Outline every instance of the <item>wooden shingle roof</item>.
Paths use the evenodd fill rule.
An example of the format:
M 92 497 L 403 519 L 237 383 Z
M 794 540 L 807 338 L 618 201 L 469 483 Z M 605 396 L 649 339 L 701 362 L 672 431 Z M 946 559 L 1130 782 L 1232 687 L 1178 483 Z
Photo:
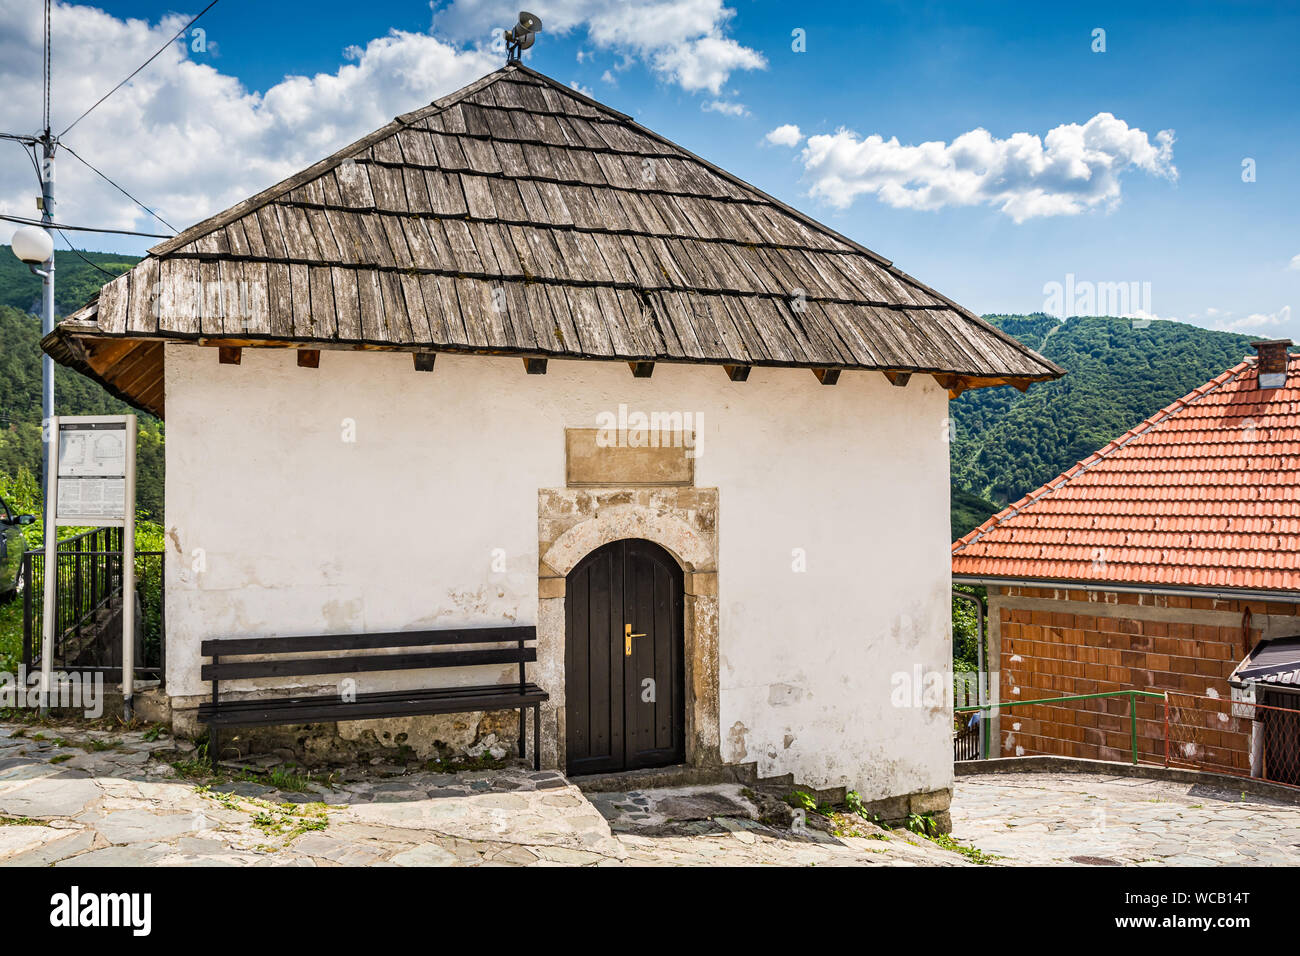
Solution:
M 148 410 L 162 413 L 160 347 L 155 382 L 146 370 L 156 362 L 121 340 L 185 340 L 212 345 L 391 349 L 715 364 L 931 373 L 952 390 L 1057 378 L 1060 368 L 866 249 L 613 111 L 522 65 L 512 64 L 388 125 L 292 177 L 165 241 L 46 338 L 47 351 Z

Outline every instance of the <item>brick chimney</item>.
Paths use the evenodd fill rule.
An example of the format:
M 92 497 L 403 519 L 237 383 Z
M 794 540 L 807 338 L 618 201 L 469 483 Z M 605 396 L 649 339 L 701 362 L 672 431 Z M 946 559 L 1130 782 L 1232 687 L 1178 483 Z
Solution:
M 1288 348 L 1294 343 L 1289 339 L 1255 341 L 1250 344 L 1257 350 L 1258 384 L 1259 389 L 1269 389 L 1285 387 L 1287 382 L 1288 358 Z

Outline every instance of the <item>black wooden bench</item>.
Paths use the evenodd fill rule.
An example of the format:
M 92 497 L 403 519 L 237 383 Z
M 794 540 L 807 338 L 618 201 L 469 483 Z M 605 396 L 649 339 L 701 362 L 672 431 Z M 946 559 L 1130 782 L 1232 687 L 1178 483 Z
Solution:
M 519 756 L 525 757 L 525 711 L 533 709 L 534 769 L 540 769 L 538 746 L 540 738 L 540 704 L 550 698 L 546 691 L 525 679 L 525 664 L 537 660 L 536 648 L 525 645 L 536 641 L 536 629 L 528 625 L 463 629 L 360 634 L 209 640 L 201 642 L 201 654 L 212 662 L 201 667 L 201 679 L 211 682 L 211 701 L 200 704 L 198 720 L 210 727 L 209 749 L 214 770 L 219 757 L 219 728 L 367 719 L 511 709 L 519 709 Z M 350 694 L 308 695 L 221 701 L 219 682 L 242 679 L 356 674 L 387 671 L 511 664 L 518 664 L 518 682 Z M 508 643 L 515 647 L 464 649 L 470 645 Z

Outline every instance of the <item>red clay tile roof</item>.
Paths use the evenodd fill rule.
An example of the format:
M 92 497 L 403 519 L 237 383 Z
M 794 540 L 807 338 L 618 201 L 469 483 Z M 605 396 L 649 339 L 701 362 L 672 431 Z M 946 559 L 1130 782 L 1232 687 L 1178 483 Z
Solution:
M 1300 591 L 1300 357 L 1292 356 L 1285 388 L 1258 390 L 1254 356 L 1183 397 L 952 544 L 954 577 L 1092 582 L 1160 587 Z

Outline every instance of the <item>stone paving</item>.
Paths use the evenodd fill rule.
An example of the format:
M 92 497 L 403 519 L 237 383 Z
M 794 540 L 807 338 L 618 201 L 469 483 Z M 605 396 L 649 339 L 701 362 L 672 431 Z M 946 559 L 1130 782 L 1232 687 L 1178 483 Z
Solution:
M 964 857 L 904 831 L 885 831 L 863 823 L 859 835 L 838 837 L 812 826 L 798 832 L 759 822 L 759 805 L 734 786 L 586 795 L 559 773 L 516 768 L 442 775 L 381 766 L 361 778 L 329 784 L 285 780 L 296 789 L 276 790 L 273 777 L 244 771 L 212 786 L 180 777 L 172 763 L 192 755 L 192 745 L 132 732 L 0 725 L 0 865 L 69 866 L 141 865 L 294 866 L 373 865 L 968 865 Z
M 193 770 L 193 745 L 146 733 L 0 724 L 0 866 L 175 865 L 250 866 L 611 865 L 970 866 L 967 857 L 900 829 L 887 831 L 854 818 L 850 836 L 813 814 L 801 827 L 776 795 L 725 785 L 585 794 L 559 773 L 514 766 L 492 771 L 433 773 L 380 765 L 334 775 L 327 783 L 291 776 L 271 758 L 230 769 L 215 781 L 186 778 L 172 764 Z M 996 857 L 994 864 L 1300 864 L 1300 807 L 1178 784 L 1090 775 L 1025 773 L 958 778 L 953 810 L 955 836 Z
M 1096 774 L 1018 772 L 957 777 L 952 810 L 953 834 L 969 841 L 987 853 L 1004 857 L 995 864 L 1185 866 L 1230 865 L 1300 865 L 1300 806 L 1218 787 Z

